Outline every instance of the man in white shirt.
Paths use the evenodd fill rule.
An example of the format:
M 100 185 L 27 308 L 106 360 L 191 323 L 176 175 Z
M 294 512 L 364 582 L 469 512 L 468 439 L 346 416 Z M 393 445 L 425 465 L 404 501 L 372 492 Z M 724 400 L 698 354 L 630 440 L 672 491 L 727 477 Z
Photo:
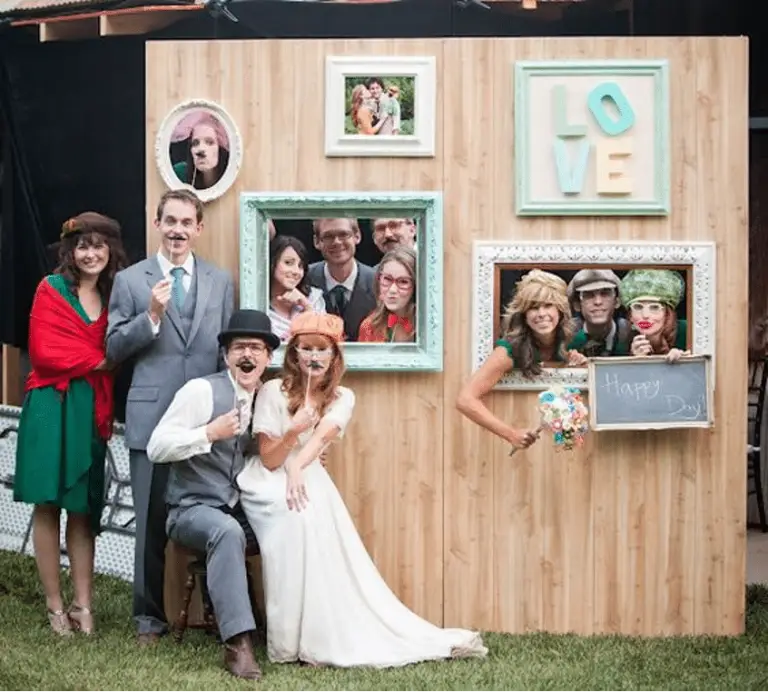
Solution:
M 178 389 L 191 379 L 215 373 L 223 366 L 216 337 L 227 324 L 234 307 L 234 285 L 231 275 L 192 253 L 193 244 L 203 229 L 203 206 L 195 194 L 187 190 L 170 190 L 163 195 L 158 205 L 154 224 L 160 236 L 160 251 L 116 274 L 110 299 L 106 346 L 108 359 L 116 364 L 133 361 L 133 375 L 127 396 L 125 441 L 129 450 L 136 533 L 133 590 L 134 594 L 133 611 L 139 643 L 152 643 L 168 630 L 163 594 L 166 538 L 165 528 L 166 514 L 164 496 L 169 467 L 154 467 L 147 458 L 146 445 L 153 430 Z
M 253 655 L 250 632 L 256 628 L 249 597 L 245 557 L 247 544 L 256 545 L 256 539 L 243 513 L 236 479 L 244 465 L 244 454 L 249 442 L 254 398 L 261 382 L 261 377 L 280 341 L 272 331 L 269 317 L 260 310 L 237 310 L 232 316 L 228 328 L 218 335 L 228 369 L 215 374 L 190 380 L 176 394 L 151 436 L 147 448 L 148 458 L 156 465 L 170 467 L 166 493 L 168 509 L 167 534 L 172 540 L 206 555 L 207 583 L 222 641 L 225 645 L 225 666 L 236 677 L 260 680 L 261 674 Z

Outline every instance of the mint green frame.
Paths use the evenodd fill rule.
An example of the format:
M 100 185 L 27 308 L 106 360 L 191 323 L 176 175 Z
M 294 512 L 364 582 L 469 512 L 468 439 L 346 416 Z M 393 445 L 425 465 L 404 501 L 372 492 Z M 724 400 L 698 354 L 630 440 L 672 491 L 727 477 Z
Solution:
M 619 60 L 529 61 L 515 62 L 514 79 L 514 145 L 515 149 L 514 162 L 516 188 L 515 203 L 517 216 L 537 216 L 558 215 L 562 216 L 635 215 L 668 215 L 671 207 L 670 174 L 669 70 L 668 60 Z M 654 130 L 656 137 L 654 144 L 654 199 L 650 201 L 608 199 L 604 200 L 592 200 L 532 199 L 528 183 L 528 173 L 531 163 L 527 134 L 531 115 L 528 110 L 530 104 L 528 99 L 529 81 L 532 77 L 542 75 L 598 75 L 608 78 L 616 76 L 652 76 L 654 80 Z
M 368 343 L 350 342 L 343 345 L 347 369 L 351 371 L 428 371 L 441 372 L 443 368 L 443 207 L 442 192 L 290 192 L 240 193 L 240 307 L 267 311 L 269 298 L 269 242 L 267 219 L 340 217 L 406 216 L 417 219 L 417 312 L 416 341 L 412 343 Z M 282 345 L 273 355 L 271 367 L 282 366 L 285 349 Z

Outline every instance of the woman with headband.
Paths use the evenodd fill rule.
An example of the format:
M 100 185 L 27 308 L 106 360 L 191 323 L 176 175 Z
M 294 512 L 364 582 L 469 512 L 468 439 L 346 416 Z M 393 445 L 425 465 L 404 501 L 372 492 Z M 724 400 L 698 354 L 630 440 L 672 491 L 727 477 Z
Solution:
M 518 369 L 526 377 L 531 378 L 542 373 L 542 363 L 554 362 L 571 367 L 584 367 L 588 361 L 584 355 L 566 348 L 573 338 L 575 326 L 572 320 L 566 282 L 557 275 L 534 268 L 517 283 L 515 294 L 508 307 L 502 325 L 503 337 L 496 342 L 494 350 L 482 366 L 473 374 L 460 391 L 457 401 L 457 409 L 472 421 L 518 448 L 526 448 L 535 442 L 538 436 L 533 430 L 515 428 L 494 415 L 482 400 L 511 369 Z
M 486 655 L 487 651 L 478 633 L 461 629 L 442 629 L 420 618 L 397 599 L 377 570 L 360 537 L 338 489 L 318 458 L 323 449 L 344 435 L 353 413 L 356 398 L 352 390 L 340 384 L 345 367 L 342 348 L 343 320 L 332 314 L 304 313 L 293 319 L 281 375 L 263 385 L 256 399 L 252 430 L 259 440 L 260 456 L 251 458 L 238 478 L 242 505 L 260 544 L 267 620 L 267 652 L 271 662 L 284 663 L 298 662 L 339 667 L 394 667 L 422 661 Z

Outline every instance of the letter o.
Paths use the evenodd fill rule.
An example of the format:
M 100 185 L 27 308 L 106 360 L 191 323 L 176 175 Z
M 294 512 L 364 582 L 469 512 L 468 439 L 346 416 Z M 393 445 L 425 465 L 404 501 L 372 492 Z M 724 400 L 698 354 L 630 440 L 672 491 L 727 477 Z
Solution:
M 631 105 L 619 86 L 613 82 L 606 82 L 598 85 L 591 90 L 588 97 L 588 107 L 598 124 L 605 134 L 612 136 L 620 135 L 628 130 L 634 125 L 635 115 Z M 607 113 L 602 103 L 605 98 L 611 99 L 619 114 L 618 120 L 613 120 Z

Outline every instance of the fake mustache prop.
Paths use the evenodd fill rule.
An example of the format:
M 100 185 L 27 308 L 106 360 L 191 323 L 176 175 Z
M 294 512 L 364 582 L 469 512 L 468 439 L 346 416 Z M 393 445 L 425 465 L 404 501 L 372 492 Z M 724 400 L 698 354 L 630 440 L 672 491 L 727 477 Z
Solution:
M 177 233 L 176 233 L 171 234 L 166 236 L 167 240 L 176 241 L 185 241 L 189 238 L 186 235 Z
M 247 358 L 244 358 L 236 363 L 236 367 L 245 373 L 250 373 L 255 369 L 256 365 L 252 361 Z

